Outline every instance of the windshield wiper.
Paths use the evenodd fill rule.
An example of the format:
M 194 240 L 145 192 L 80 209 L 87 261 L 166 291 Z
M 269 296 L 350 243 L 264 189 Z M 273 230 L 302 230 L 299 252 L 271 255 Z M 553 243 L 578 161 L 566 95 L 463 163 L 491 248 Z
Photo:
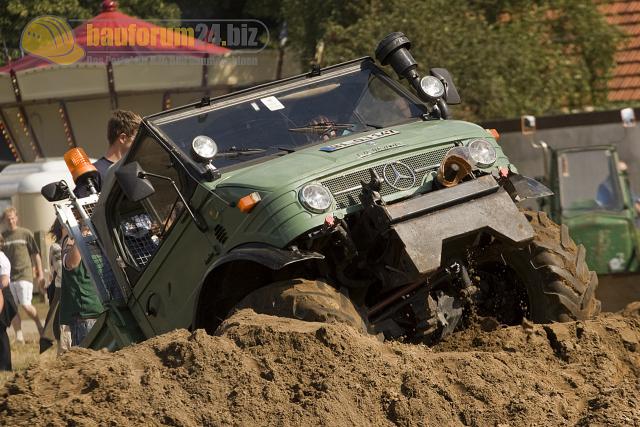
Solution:
M 239 148 L 232 146 L 227 150 L 223 151 L 219 151 L 216 155 L 218 157 L 235 157 L 258 154 L 266 152 L 268 150 L 261 148 Z
M 288 153 L 292 153 L 296 151 L 296 149 L 291 147 L 282 146 L 278 146 L 274 148 L 278 149 L 277 150 L 286 152 L 288 155 Z
M 371 127 L 377 129 L 382 129 L 385 127 L 383 126 L 378 124 L 372 123 L 364 123 L 366 126 Z
M 305 133 L 315 133 L 321 135 L 323 135 L 330 131 L 345 130 L 349 129 L 355 126 L 355 124 L 349 123 L 336 123 L 328 121 L 326 122 L 319 122 L 300 127 L 289 128 L 288 130 L 292 132 Z

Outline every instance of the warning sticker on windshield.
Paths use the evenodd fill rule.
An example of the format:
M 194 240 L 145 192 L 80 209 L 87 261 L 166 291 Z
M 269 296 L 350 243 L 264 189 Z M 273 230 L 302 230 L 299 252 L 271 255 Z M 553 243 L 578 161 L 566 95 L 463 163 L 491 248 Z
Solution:
M 369 134 L 356 138 L 338 143 L 322 147 L 319 151 L 331 152 L 346 148 L 364 143 L 370 142 L 375 140 L 394 135 L 401 133 L 398 130 L 388 129 L 387 130 L 383 130 Z
M 260 100 L 270 111 L 274 111 L 278 110 L 283 109 L 285 108 L 283 104 L 274 96 L 270 96 L 270 97 L 263 98 Z

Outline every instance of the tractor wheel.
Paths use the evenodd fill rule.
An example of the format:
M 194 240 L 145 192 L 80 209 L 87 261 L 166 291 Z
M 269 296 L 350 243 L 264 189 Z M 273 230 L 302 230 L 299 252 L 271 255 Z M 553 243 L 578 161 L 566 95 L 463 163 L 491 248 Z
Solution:
M 549 219 L 545 212 L 523 211 L 535 232 L 534 240 L 522 249 L 496 241 L 484 249 L 481 255 L 476 258 L 475 272 L 480 280 L 479 287 L 488 298 L 481 302 L 477 308 L 479 312 L 485 311 L 493 314 L 507 324 L 517 323 L 521 317 L 526 317 L 537 323 L 547 323 L 589 319 L 600 313 L 600 302 L 594 296 L 599 282 L 595 272 L 589 270 L 585 260 L 586 251 L 583 245 L 577 246 L 571 238 L 565 225 L 560 226 Z
M 238 303 L 230 313 L 247 308 L 253 309 L 257 313 L 297 319 L 306 321 L 331 323 L 336 322 L 347 324 L 359 331 L 366 333 L 367 329 L 366 322 L 348 297 L 330 285 L 320 280 L 293 279 L 274 283 L 255 290 Z

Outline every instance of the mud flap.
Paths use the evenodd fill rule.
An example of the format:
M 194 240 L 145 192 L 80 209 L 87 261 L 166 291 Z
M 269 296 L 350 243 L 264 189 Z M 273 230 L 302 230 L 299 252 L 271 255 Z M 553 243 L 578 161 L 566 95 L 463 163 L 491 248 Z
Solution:
M 417 273 L 421 275 L 428 274 L 440 268 L 443 244 L 448 240 L 487 230 L 500 239 L 505 239 L 515 244 L 525 243 L 534 238 L 534 231 L 524 215 L 518 209 L 508 194 L 502 190 L 498 191 L 488 195 L 394 224 L 391 228 L 403 244 L 408 257 L 413 263 Z

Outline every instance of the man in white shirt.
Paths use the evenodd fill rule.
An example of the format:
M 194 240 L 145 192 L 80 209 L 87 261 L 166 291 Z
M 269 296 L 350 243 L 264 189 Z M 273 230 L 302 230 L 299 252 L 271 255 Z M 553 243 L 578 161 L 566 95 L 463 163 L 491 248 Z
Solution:
M 10 291 L 9 286 L 11 270 L 10 262 L 4 253 L 0 251 L 0 371 L 12 371 L 10 345 L 7 330 L 16 311 L 17 310 Z M 2 240 L 0 236 L 0 241 Z

